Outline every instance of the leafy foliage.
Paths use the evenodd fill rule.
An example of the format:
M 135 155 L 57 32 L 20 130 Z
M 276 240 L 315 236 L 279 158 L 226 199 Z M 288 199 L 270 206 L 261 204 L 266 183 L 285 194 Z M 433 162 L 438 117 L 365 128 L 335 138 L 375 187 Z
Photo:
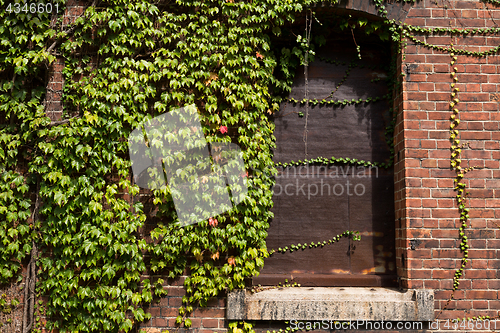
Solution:
M 31 252 L 31 241 L 35 236 L 33 228 L 28 222 L 30 211 L 31 201 L 26 196 L 29 188 L 24 177 L 12 170 L 7 171 L 3 170 L 1 175 L 0 186 L 0 217 L 2 224 L 0 231 L 0 238 L 2 242 L 0 249 L 0 284 L 6 283 L 15 276 L 20 268 L 20 262 Z

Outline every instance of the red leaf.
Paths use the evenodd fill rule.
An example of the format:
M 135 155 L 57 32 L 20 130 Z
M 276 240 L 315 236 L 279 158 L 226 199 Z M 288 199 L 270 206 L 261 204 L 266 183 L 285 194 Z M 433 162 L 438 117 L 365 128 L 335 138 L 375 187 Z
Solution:
M 213 227 L 218 225 L 218 220 L 211 217 L 210 219 L 209 217 L 209 225 Z

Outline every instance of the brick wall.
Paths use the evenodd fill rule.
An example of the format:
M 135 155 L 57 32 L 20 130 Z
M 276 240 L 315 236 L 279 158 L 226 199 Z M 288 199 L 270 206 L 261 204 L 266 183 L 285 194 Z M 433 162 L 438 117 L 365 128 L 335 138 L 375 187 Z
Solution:
M 481 315 L 498 316 L 500 277 L 499 237 L 500 230 L 496 222 L 500 216 L 499 145 L 500 136 L 499 127 L 500 114 L 497 95 L 500 76 L 500 57 L 496 55 L 479 58 L 471 56 L 458 55 L 457 63 L 450 65 L 451 55 L 408 42 L 406 57 L 401 64 L 401 68 L 405 73 L 402 95 L 398 101 L 402 107 L 398 116 L 396 143 L 397 195 L 396 200 L 398 235 L 398 255 L 399 275 L 402 279 L 402 286 L 410 288 L 427 288 L 435 290 L 436 315 L 450 297 L 455 269 L 460 268 L 462 253 L 458 250 L 460 242 L 458 229 L 461 225 L 454 186 L 455 173 L 450 167 L 451 143 L 449 139 L 449 131 L 451 111 L 449 107 L 453 67 L 457 67 L 460 124 L 457 138 L 471 147 L 462 149 L 462 167 L 475 166 L 479 168 L 466 174 L 464 180 L 470 193 L 465 204 L 470 210 L 470 227 L 465 231 L 470 240 L 469 260 L 454 299 L 440 316 L 442 319 Z M 426 1 L 419 3 L 410 10 L 405 23 L 430 27 L 454 27 L 459 28 L 496 26 L 500 11 L 479 1 Z M 428 43 L 446 47 L 452 43 L 458 48 L 465 48 L 472 51 L 483 51 L 500 44 L 499 36 L 475 35 L 467 37 L 440 36 L 418 37 Z
M 167 330 L 173 330 L 181 332 L 186 331 L 195 331 L 200 333 L 219 332 L 226 332 L 228 327 L 225 319 L 226 307 L 226 299 L 223 295 L 210 301 L 206 307 L 200 308 L 195 307 L 193 313 L 188 317 L 192 320 L 192 325 L 190 329 L 186 329 L 181 326 L 175 324 L 176 318 L 179 314 L 179 308 L 183 306 L 182 297 L 186 294 L 183 286 L 185 275 L 174 280 L 170 279 L 166 280 L 165 288 L 168 292 L 168 296 L 163 298 L 158 302 L 153 302 L 148 310 L 152 316 L 150 320 L 140 325 L 147 333 L 162 333 Z
M 500 307 L 500 139 L 499 123 L 500 81 L 500 56 L 496 55 L 481 58 L 459 55 L 455 65 L 450 65 L 451 58 L 448 54 L 408 42 L 404 56 L 399 59 L 398 68 L 405 73 L 400 90 L 395 98 L 395 106 L 398 111 L 394 142 L 395 146 L 395 192 L 397 265 L 401 286 L 408 288 L 427 288 L 435 290 L 435 311 L 437 315 L 450 297 L 455 269 L 460 267 L 462 254 L 459 250 L 459 213 L 453 189 L 455 174 L 450 168 L 450 153 L 449 129 L 451 112 L 449 106 L 452 78 L 450 74 L 452 67 L 457 67 L 457 72 L 460 102 L 458 106 L 460 121 L 458 139 L 470 146 L 462 150 L 462 167 L 475 166 L 479 168 L 466 174 L 464 180 L 470 193 L 466 205 L 470 210 L 470 226 L 466 232 L 470 240 L 469 260 L 454 299 L 440 316 L 441 320 L 467 316 L 486 315 L 497 318 Z M 389 17 L 403 20 L 409 24 L 427 27 L 448 27 L 457 28 L 498 26 L 500 22 L 500 9 L 480 1 L 424 0 L 412 5 L 395 4 L 388 7 Z M 184 294 L 182 277 L 166 283 L 170 295 L 149 307 L 153 319 L 141 325 L 148 333 L 161 332 L 166 329 L 183 331 L 174 323 Z M 193 325 L 190 331 L 203 332 L 220 332 L 228 330 L 225 315 L 226 298 L 222 296 L 202 309 L 196 308 L 190 317 Z M 444 34 L 430 37 L 418 36 L 420 40 L 446 47 L 452 42 L 456 47 L 463 47 L 473 51 L 482 51 L 500 44 L 500 36 L 473 35 L 468 37 L 451 37 Z M 62 73 L 63 62 L 60 58 L 51 69 L 49 77 L 49 93 L 60 96 L 63 83 Z M 374 6 L 367 6 L 365 1 L 341 1 L 340 7 L 375 13 Z M 56 101 L 46 107 L 47 113 L 53 119 L 61 118 L 62 104 Z M 74 17 L 78 15 L 82 7 L 75 2 L 67 14 Z M 266 323 L 266 327 L 279 329 L 283 323 Z
M 4 333 L 8 333 L 21 332 L 22 323 L 23 315 L 23 306 L 24 296 L 22 292 L 19 287 L 20 287 L 20 283 L 15 283 L 8 287 L 4 288 L 0 288 L 0 300 L 2 299 L 7 302 L 7 308 L 0 306 L 0 332 Z M 20 302 L 17 306 L 12 306 L 11 302 L 16 300 Z

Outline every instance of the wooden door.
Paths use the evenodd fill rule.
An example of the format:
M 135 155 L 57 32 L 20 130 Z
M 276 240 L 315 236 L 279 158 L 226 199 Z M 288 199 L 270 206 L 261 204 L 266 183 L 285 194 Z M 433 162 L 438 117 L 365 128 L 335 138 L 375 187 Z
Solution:
M 326 241 L 347 230 L 360 231 L 362 241 L 355 241 L 344 238 L 334 244 L 283 253 L 275 253 L 267 259 L 259 277 L 254 278 L 253 284 L 272 285 L 288 280 L 311 286 L 391 286 L 396 284 L 394 200 L 394 176 L 392 168 L 360 167 L 351 164 L 337 163 L 328 165 L 315 163 L 279 169 L 273 196 L 275 216 L 271 223 L 267 240 L 268 249 L 276 249 L 291 245 L 316 243 Z M 373 98 L 367 103 L 308 107 L 290 102 L 282 104 L 280 112 L 275 115 L 275 133 L 277 147 L 274 152 L 274 161 L 282 163 L 322 157 L 338 157 L 377 162 L 387 162 L 391 156 L 385 135 L 386 128 L 392 120 L 390 109 L 392 98 L 373 102 L 374 98 L 388 95 L 387 83 L 390 47 L 379 41 L 363 43 L 361 61 L 357 55 L 353 40 L 328 41 L 326 46 L 317 51 L 316 59 L 308 66 L 308 98 L 321 100 L 335 92 L 328 100 L 354 100 Z M 290 97 L 300 101 L 305 97 L 305 78 L 302 66 L 297 73 Z M 307 127 L 307 138 L 303 134 Z

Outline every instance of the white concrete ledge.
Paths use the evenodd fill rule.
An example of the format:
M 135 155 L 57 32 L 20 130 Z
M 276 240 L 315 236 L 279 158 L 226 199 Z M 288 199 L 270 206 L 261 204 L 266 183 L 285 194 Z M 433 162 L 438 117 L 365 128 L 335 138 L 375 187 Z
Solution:
M 254 293 L 247 290 L 236 290 L 228 293 L 227 314 L 227 320 L 327 320 L 350 321 L 360 320 L 373 321 L 434 321 L 434 296 L 432 290 L 412 290 L 400 291 L 396 289 L 385 288 L 345 287 L 316 287 L 312 288 L 302 287 L 272 289 Z

